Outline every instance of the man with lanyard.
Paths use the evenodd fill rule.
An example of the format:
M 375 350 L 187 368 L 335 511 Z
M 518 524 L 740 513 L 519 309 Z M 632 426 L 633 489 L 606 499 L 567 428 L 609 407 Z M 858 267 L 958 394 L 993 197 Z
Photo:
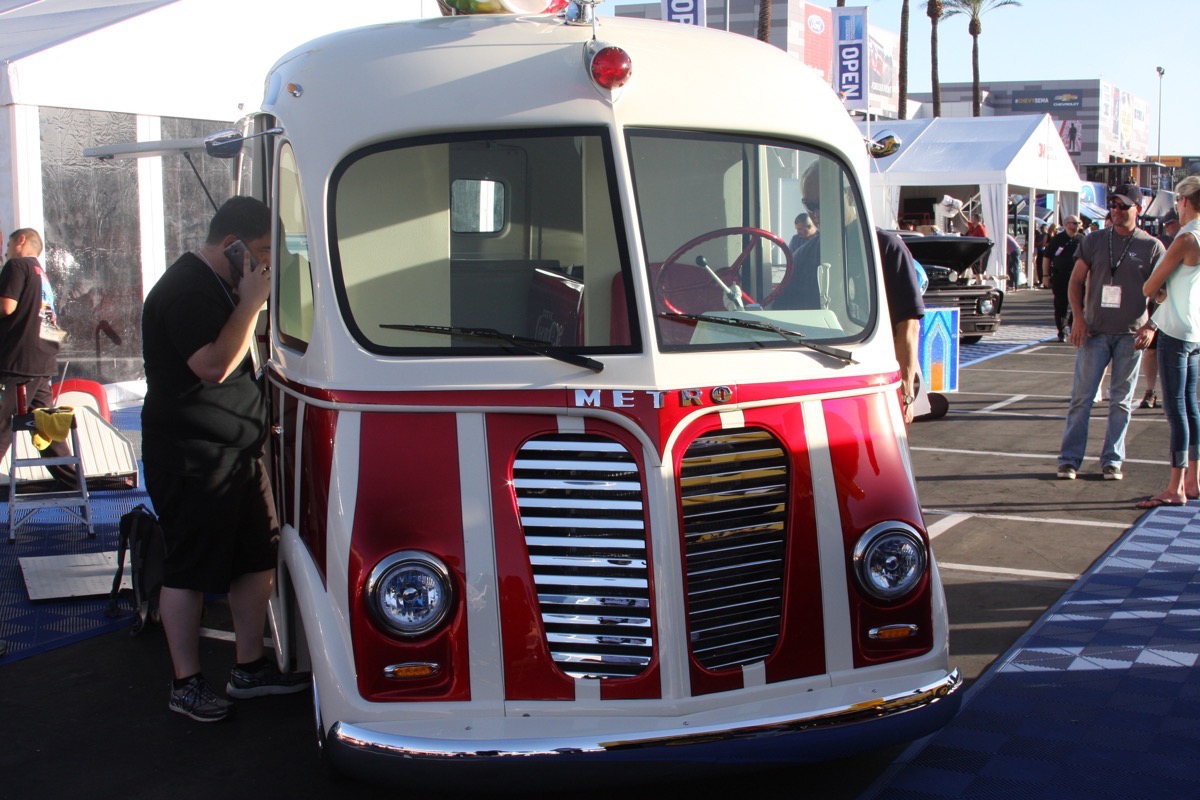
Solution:
M 1077 349 L 1072 394 L 1059 456 L 1057 478 L 1075 480 L 1086 450 L 1091 409 L 1106 368 L 1111 367 L 1107 429 L 1100 460 L 1105 481 L 1123 479 L 1124 443 L 1132 408 L 1132 399 L 1141 361 L 1141 351 L 1149 345 L 1153 329 L 1148 317 L 1147 302 L 1140 289 L 1165 251 L 1162 243 L 1136 226 L 1141 193 L 1135 185 L 1123 184 L 1109 197 L 1111 226 L 1087 235 L 1080 244 L 1067 291 L 1074 319 L 1069 340 Z

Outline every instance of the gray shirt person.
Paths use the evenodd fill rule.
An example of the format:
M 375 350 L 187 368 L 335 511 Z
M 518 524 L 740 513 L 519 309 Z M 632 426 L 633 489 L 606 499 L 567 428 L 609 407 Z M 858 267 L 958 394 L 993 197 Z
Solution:
M 1088 234 L 1079 245 L 1076 257 L 1089 266 L 1084 301 L 1084 318 L 1089 332 L 1103 334 L 1135 334 L 1147 321 L 1147 303 L 1140 289 L 1164 251 L 1162 243 L 1139 228 L 1127 237 L 1117 235 L 1113 227 Z

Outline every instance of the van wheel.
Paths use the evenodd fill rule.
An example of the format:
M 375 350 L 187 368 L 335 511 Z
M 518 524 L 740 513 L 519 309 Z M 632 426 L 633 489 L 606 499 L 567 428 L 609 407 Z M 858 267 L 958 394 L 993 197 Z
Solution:
M 977 344 L 981 341 L 983 337 L 979 335 L 973 336 L 968 336 L 960 338 L 960 345 L 972 345 Z

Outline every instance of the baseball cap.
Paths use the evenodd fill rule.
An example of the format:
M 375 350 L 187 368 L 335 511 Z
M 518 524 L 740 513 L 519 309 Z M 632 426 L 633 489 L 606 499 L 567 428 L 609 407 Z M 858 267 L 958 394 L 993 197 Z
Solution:
M 1127 204 L 1140 207 L 1142 195 L 1140 188 L 1133 184 L 1126 183 L 1118 186 L 1114 193 L 1110 196 L 1110 199 L 1114 197 L 1121 200 Z
M 1160 219 L 1161 224 L 1164 225 L 1175 223 L 1179 221 L 1178 213 L 1173 209 L 1171 209 L 1162 217 Z

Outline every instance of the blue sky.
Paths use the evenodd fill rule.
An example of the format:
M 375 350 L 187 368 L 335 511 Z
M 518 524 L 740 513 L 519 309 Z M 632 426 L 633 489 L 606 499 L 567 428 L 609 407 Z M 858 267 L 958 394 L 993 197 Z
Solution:
M 994 9 L 983 16 L 980 43 L 981 81 L 1103 79 L 1144 99 L 1149 104 L 1149 147 L 1156 150 L 1159 130 L 1159 77 L 1155 68 L 1162 65 L 1162 153 L 1166 155 L 1200 155 L 1200 98 L 1188 90 L 1193 72 L 1199 68 L 1191 45 L 1198 0 L 1083 0 L 1022 0 L 1022 6 Z M 971 43 L 965 15 L 944 20 L 939 26 L 939 70 L 942 83 L 971 81 Z M 927 92 L 930 88 L 929 20 L 925 13 L 926 0 L 910 0 L 909 92 Z M 850 1 L 846 5 L 865 5 L 872 25 L 899 32 L 901 0 Z M 1136 62 L 1128 65 L 1116 54 L 1135 54 Z M 817 5 L 836 6 L 836 1 L 809 0 Z

